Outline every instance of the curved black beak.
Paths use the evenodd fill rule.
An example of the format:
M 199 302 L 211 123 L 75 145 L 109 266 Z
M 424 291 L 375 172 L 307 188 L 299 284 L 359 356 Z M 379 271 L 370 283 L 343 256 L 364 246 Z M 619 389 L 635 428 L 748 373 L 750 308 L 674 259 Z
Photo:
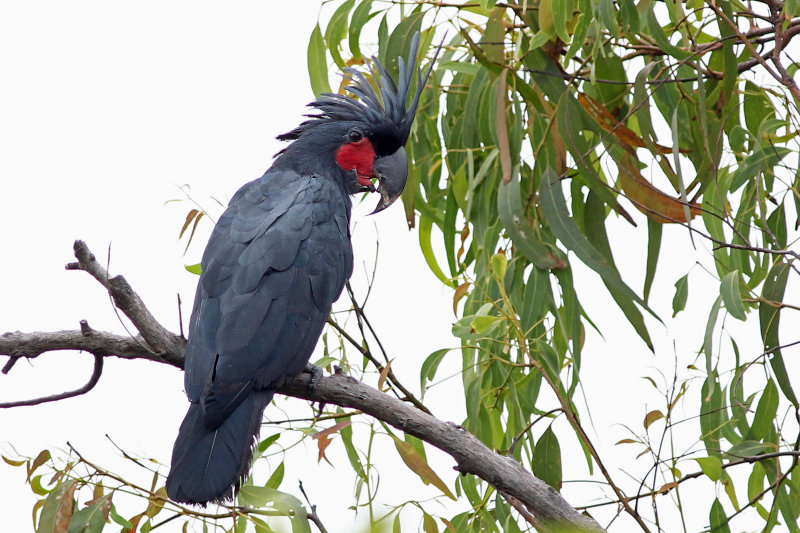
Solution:
M 374 211 L 369 214 L 375 214 L 389 207 L 402 193 L 406 183 L 408 175 L 408 163 L 405 149 L 401 146 L 393 154 L 377 158 L 374 162 L 373 167 L 373 174 L 378 180 L 378 185 L 377 189 L 381 196 L 380 200 Z

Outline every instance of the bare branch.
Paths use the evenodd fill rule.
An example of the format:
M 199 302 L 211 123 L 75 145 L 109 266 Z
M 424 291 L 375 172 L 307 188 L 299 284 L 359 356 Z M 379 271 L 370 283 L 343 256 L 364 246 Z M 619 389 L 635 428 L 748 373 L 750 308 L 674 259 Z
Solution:
M 70 263 L 65 266 L 69 270 L 83 270 L 90 274 L 105 287 L 115 304 L 131 321 L 141 334 L 142 338 L 153 351 L 167 359 L 178 353 L 183 353 L 184 340 L 179 336 L 174 334 L 162 326 L 153 316 L 140 298 L 132 289 L 123 276 L 110 277 L 108 272 L 97 260 L 83 241 L 76 240 L 73 247 L 78 263 Z
M 94 354 L 94 365 L 93 372 L 86 384 L 78 389 L 53 395 L 26 400 L 13 401 L 13 402 L 0 403 L 0 409 L 24 406 L 30 406 L 57 401 L 81 395 L 86 393 L 93 389 L 98 382 L 102 374 L 103 364 L 103 355 Z
M 130 337 L 102 331 L 92 330 L 88 336 L 82 330 L 63 330 L 52 332 L 8 332 L 0 335 L 0 355 L 11 356 L 10 361 L 22 358 L 34 358 L 46 352 L 63 350 L 76 351 L 86 351 L 99 356 L 114 356 L 127 359 L 144 359 L 167 364 L 183 369 L 183 347 L 177 352 L 166 354 L 162 356 L 147 350 L 141 337 Z

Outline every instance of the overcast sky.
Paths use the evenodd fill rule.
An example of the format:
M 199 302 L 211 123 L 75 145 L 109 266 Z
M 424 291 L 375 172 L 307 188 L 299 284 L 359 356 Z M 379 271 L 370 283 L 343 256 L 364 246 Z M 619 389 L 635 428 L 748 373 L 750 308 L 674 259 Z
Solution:
M 306 46 L 319 12 L 319 2 L 49 2 L 4 2 L 0 8 L 0 228 L 3 256 L 0 266 L 0 331 L 76 329 L 81 318 L 96 328 L 125 333 L 102 288 L 85 273 L 64 271 L 63 265 L 72 260 L 72 240 L 82 238 L 114 274 L 124 274 L 163 325 L 178 331 L 177 293 L 187 322 L 196 278 L 182 267 L 197 261 L 212 225 L 201 223 L 196 242 L 185 256 L 177 233 L 191 205 L 184 197 L 182 186 L 190 185 L 192 198 L 218 214 L 213 196 L 225 204 L 240 185 L 263 174 L 280 145 L 273 137 L 296 126 L 312 97 L 306 69 Z M 126 450 L 168 464 L 173 440 L 187 405 L 179 370 L 144 362 L 108 360 L 100 384 L 88 395 L 59 403 L 0 412 L 0 451 L 35 456 L 42 448 L 65 449 L 67 441 L 105 467 L 126 469 L 105 433 Z M 649 321 L 658 349 L 655 358 L 625 325 L 597 277 L 578 267 L 581 298 L 606 339 L 590 332 L 584 359 L 585 393 L 592 407 L 592 429 L 602 453 L 610 454 L 612 467 L 635 471 L 630 450 L 619 456 L 615 441 L 631 436 L 619 421 L 638 427 L 646 411 L 660 407 L 659 396 L 642 377 L 664 372 L 670 380 L 677 355 L 680 373 L 692 361 L 715 288 L 701 268 L 693 270 L 693 287 L 707 284 L 710 292 L 689 299 L 698 309 L 664 325 Z M 435 349 L 459 345 L 449 332 L 453 320 L 451 296 L 430 274 L 418 250 L 416 232 L 407 232 L 399 203 L 378 217 L 364 218 L 372 199 L 355 209 L 356 286 L 365 291 L 365 271 L 371 270 L 378 233 L 381 237 L 376 282 L 368 310 L 395 362 L 393 368 L 405 383 L 417 389 L 420 362 Z M 296 480 L 301 478 L 330 530 L 345 530 L 352 521 L 352 474 L 349 466 L 318 465 L 312 442 L 307 457 L 288 465 L 283 489 L 296 494 Z M 8 376 L 0 376 L 0 402 L 79 388 L 91 373 L 91 356 L 59 353 L 19 362 Z M 34 497 L 24 482 L 24 470 L 0 463 L 0 492 L 4 531 L 29 531 Z M 615 221 L 612 226 L 631 242 L 616 258 L 633 287 L 641 287 L 644 260 L 643 225 L 635 230 Z M 652 294 L 665 303 L 655 311 L 669 318 L 672 284 L 696 262 L 692 254 L 665 258 Z M 383 485 L 396 487 L 396 504 L 406 498 L 438 494 L 402 467 L 384 473 Z M 465 414 L 445 383 L 428 396 L 439 417 L 459 421 Z M 581 452 L 564 461 L 574 477 L 587 477 Z M 431 451 L 441 476 L 452 486 L 451 462 Z M 459 355 L 445 360 L 441 376 L 458 371 Z M 267 415 L 278 419 L 293 399 L 269 408 Z M 665 234 L 665 245 L 686 236 L 671 227 Z M 568 439 L 561 448 L 573 453 L 579 449 Z M 395 454 L 387 438 L 380 449 Z

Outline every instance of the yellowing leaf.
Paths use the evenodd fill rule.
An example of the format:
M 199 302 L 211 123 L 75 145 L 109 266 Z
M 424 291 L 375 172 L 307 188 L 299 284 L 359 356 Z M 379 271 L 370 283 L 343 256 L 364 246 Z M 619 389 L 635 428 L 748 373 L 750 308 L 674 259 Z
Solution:
M 664 414 L 658 410 L 653 410 L 648 413 L 645 417 L 643 423 L 646 430 L 652 423 L 660 419 L 664 418 Z
M 13 460 L 6 457 L 5 456 L 0 456 L 1 457 L 2 457 L 3 461 L 12 466 L 21 466 L 25 464 L 27 462 L 24 460 Z
M 381 371 L 379 376 L 378 385 L 378 390 L 382 390 L 388 376 L 391 366 L 393 359 L 387 363 L 387 364 Z
M 438 527 L 433 517 L 426 513 L 425 512 L 423 522 L 423 531 L 426 533 L 438 533 Z
M 147 517 L 152 518 L 156 516 L 162 509 L 167 499 L 166 487 L 161 487 L 156 491 L 154 496 L 148 498 L 149 503 L 147 508 L 144 513 Z
M 452 493 L 448 487 L 430 467 L 424 457 L 409 443 L 394 437 L 393 438 L 395 446 L 402 460 L 412 471 L 416 473 L 425 484 L 432 484 L 438 488 L 446 495 L 455 501 L 456 497 Z

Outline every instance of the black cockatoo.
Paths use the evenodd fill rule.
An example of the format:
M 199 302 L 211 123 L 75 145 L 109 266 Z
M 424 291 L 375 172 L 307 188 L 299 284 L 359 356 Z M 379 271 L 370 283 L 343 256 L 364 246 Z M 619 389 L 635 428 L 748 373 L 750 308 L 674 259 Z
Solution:
M 375 89 L 363 74 L 347 68 L 350 95 L 324 94 L 309 105 L 319 112 L 278 139 L 293 142 L 278 154 L 271 168 L 260 178 L 243 186 L 234 196 L 213 231 L 202 258 L 202 268 L 190 322 L 185 363 L 185 388 L 191 403 L 174 446 L 171 468 L 166 486 L 169 497 L 175 501 L 199 504 L 229 499 L 248 471 L 263 413 L 277 388 L 306 367 L 332 306 L 352 273 L 353 257 L 350 236 L 351 195 L 369 190 L 381 193 L 375 212 L 385 209 L 399 197 L 407 180 L 408 164 L 404 148 L 431 66 L 424 75 L 415 67 L 419 38 L 418 33 L 412 41 L 408 63 L 398 57 L 398 84 L 376 58 L 370 70 Z M 416 72 L 417 88 L 409 106 L 405 104 Z

